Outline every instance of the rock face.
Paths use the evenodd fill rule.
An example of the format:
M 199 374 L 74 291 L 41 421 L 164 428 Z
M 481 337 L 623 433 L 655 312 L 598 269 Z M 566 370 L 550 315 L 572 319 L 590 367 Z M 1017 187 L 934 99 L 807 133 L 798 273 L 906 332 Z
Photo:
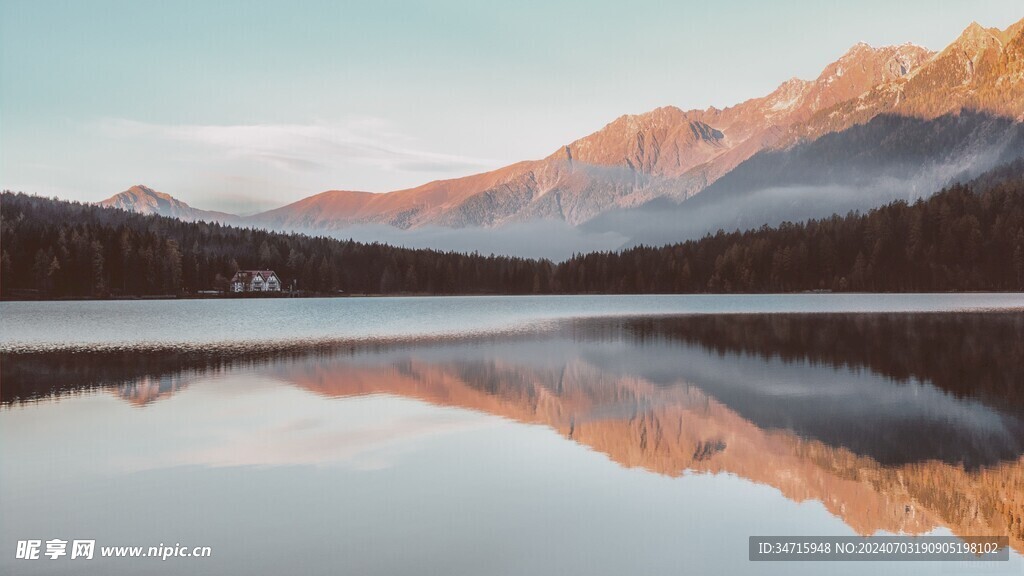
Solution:
M 690 197 L 758 151 L 780 143 L 793 125 L 810 120 L 817 112 L 863 94 L 879 84 L 898 80 L 913 72 L 934 55 L 926 49 L 911 45 L 875 48 L 859 43 L 812 81 L 790 79 L 766 97 L 752 99 L 730 108 L 685 111 L 669 106 L 638 115 L 623 115 L 597 132 L 566 145 L 542 160 L 521 162 L 495 171 L 457 179 L 432 182 L 416 188 L 383 194 L 332 190 L 253 217 L 256 224 L 277 228 L 304 229 L 328 229 L 363 223 L 384 223 L 404 228 L 433 224 L 452 227 L 491 226 L 537 218 L 554 218 L 578 225 L 612 208 L 638 205 L 663 196 L 679 201 Z
M 613 231 L 629 236 L 631 245 L 662 245 L 700 237 L 718 230 L 746 230 L 847 213 L 852 210 L 864 211 L 897 200 L 915 202 L 955 182 L 968 182 L 990 170 L 1024 156 L 1024 123 L 991 114 L 966 110 L 931 119 L 882 113 L 867 122 L 785 148 L 760 151 L 686 202 L 675 204 L 658 198 L 640 207 L 605 212 L 584 225 L 590 231 Z
M 845 129 L 853 125 L 865 122 L 882 113 L 929 118 L 933 118 L 965 109 L 986 112 L 1020 121 L 1024 119 L 1024 19 L 1004 30 L 986 29 L 974 22 L 951 44 L 924 64 L 897 78 L 874 87 L 870 91 L 821 111 L 794 131 L 795 135 L 804 138 L 814 138 L 826 133 Z
M 171 217 L 186 221 L 203 221 L 228 223 L 237 221 L 238 217 L 227 213 L 197 209 L 165 193 L 157 191 L 143 185 L 136 185 L 97 204 L 144 214 L 150 214 Z

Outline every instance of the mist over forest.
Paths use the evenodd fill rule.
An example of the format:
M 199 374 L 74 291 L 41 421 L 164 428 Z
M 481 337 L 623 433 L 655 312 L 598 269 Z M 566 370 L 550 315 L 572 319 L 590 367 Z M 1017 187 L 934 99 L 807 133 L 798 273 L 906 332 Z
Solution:
M 410 248 L 193 222 L 5 192 L 0 213 L 0 274 L 5 280 L 0 288 L 3 297 L 46 298 L 97 298 L 160 295 L 181 296 L 208 290 L 226 290 L 228 280 L 238 269 L 274 269 L 286 286 L 305 294 L 505 294 L 794 292 L 811 290 L 889 292 L 963 291 L 968 290 L 1009 291 L 1024 290 L 1024 159 L 990 171 L 967 184 L 956 184 L 925 200 L 892 202 L 865 214 L 856 213 L 741 232 L 721 232 L 681 243 L 579 254 L 560 263 L 547 260 Z

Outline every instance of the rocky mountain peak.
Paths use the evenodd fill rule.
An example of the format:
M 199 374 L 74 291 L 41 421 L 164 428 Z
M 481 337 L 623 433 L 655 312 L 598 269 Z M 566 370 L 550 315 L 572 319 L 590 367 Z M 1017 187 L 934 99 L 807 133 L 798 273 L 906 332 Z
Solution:
M 202 210 L 193 208 L 186 203 L 166 193 L 161 192 L 142 184 L 136 184 L 126 190 L 98 203 L 100 205 L 148 215 L 154 215 L 167 216 L 189 221 L 198 220 L 227 222 L 235 220 L 236 216 L 220 212 Z
M 157 191 L 143 184 L 137 184 L 122 192 L 111 197 L 99 204 L 135 211 L 142 213 L 159 213 L 164 210 L 178 208 L 190 208 L 187 204 L 174 198 L 168 194 Z
M 975 50 L 995 46 L 997 47 L 1002 45 L 1002 32 L 997 29 L 986 29 L 976 22 L 972 22 L 949 47 L 949 49 L 956 50 Z

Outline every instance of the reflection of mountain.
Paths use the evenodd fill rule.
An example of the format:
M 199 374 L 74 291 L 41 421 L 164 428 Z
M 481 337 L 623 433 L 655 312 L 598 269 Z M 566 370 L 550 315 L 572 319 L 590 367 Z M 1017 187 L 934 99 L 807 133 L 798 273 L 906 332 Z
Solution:
M 118 392 L 121 397 L 136 406 L 143 406 L 158 400 L 167 398 L 180 391 L 191 383 L 195 376 L 187 374 L 171 374 L 158 377 L 144 376 L 119 386 Z
M 783 430 L 873 459 L 884 466 L 934 460 L 974 469 L 1017 457 L 1024 452 L 1024 420 L 1019 412 L 1004 412 L 997 403 L 987 405 L 975 399 L 958 399 L 926 382 L 914 380 L 899 384 L 870 370 L 850 370 L 819 366 L 802 359 L 785 361 L 775 358 L 764 359 L 734 352 L 711 353 L 702 346 L 681 346 L 652 340 L 641 346 L 617 349 L 583 350 L 583 359 L 602 371 L 625 377 L 638 377 L 663 386 L 694 385 L 761 429 Z
M 175 357 L 137 353 L 58 355 L 6 355 L 1 359 L 4 403 L 62 393 L 70 388 L 111 387 L 128 400 L 143 402 L 172 395 L 186 378 L 205 371 L 253 371 L 331 398 L 383 393 L 502 416 L 520 422 L 544 425 L 625 465 L 674 476 L 689 471 L 733 474 L 773 486 L 795 501 L 818 500 L 862 534 L 880 530 L 918 533 L 945 525 L 958 534 L 1008 534 L 1015 549 L 1024 550 L 1024 416 L 1019 401 L 1024 374 L 1020 345 L 1024 323 L 1019 314 L 952 314 L 700 316 L 670 318 L 582 320 L 565 324 L 562 331 L 529 337 L 434 342 L 430 345 L 345 347 L 335 350 L 256 352 L 231 359 L 200 353 Z
M 0 400 L 3 404 L 26 402 L 96 389 L 115 389 L 118 395 L 139 406 L 170 396 L 189 385 L 195 378 L 210 370 L 216 370 L 228 364 L 229 358 L 198 354 L 153 353 L 118 351 L 110 353 L 44 353 L 3 355 L 0 364 L 3 385 L 0 389 Z
M 550 426 L 566 437 L 601 452 L 623 466 L 638 467 L 673 476 L 689 471 L 733 474 L 775 487 L 795 501 L 818 500 L 861 534 L 881 530 L 920 533 L 944 524 L 959 534 L 1009 534 L 1015 550 L 1024 548 L 1024 497 L 1024 457 L 974 471 L 934 460 L 887 467 L 872 459 L 787 432 L 762 429 L 699 388 L 683 382 L 667 387 L 636 376 L 610 374 L 581 359 L 572 359 L 559 368 L 511 363 L 500 359 L 473 363 L 432 359 L 397 357 L 383 364 L 349 359 L 330 363 L 300 363 L 275 370 L 278 376 L 316 393 L 336 397 L 381 393 L 393 394 L 443 405 L 478 410 L 519 421 Z

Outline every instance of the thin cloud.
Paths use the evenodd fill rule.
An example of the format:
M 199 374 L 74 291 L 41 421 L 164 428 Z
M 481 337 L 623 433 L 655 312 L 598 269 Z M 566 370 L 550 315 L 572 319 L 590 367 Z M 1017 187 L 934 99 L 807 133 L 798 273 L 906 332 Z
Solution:
M 114 138 L 184 143 L 219 152 L 225 159 L 250 159 L 288 172 L 304 172 L 320 170 L 336 164 L 351 163 L 404 172 L 428 172 L 483 169 L 498 164 L 495 160 L 427 151 L 411 146 L 412 138 L 387 129 L 385 122 L 359 118 L 344 124 L 239 124 L 229 125 L 177 124 L 155 124 L 126 119 L 103 119 L 99 126 L 102 133 Z

